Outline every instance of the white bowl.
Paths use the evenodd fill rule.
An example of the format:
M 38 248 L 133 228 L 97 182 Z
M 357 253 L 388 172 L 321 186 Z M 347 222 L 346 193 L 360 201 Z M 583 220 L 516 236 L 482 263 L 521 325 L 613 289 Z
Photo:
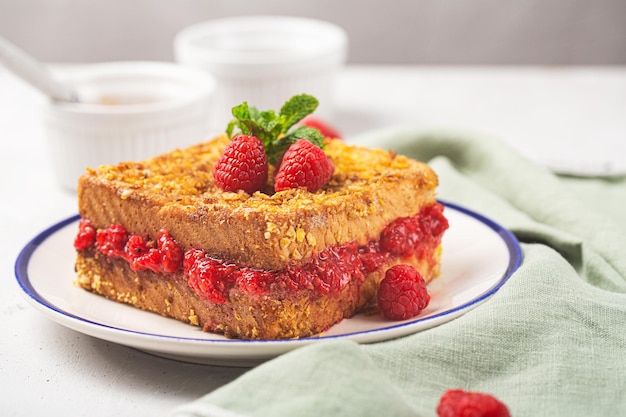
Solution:
M 304 18 L 277 16 L 248 16 L 221 19 L 197 24 L 184 29 L 177 34 L 174 41 L 174 51 L 177 62 L 204 69 L 216 78 L 217 86 L 214 111 L 211 119 L 213 127 L 223 130 L 232 117 L 231 108 L 245 101 L 261 110 L 279 110 L 281 105 L 293 95 L 304 93 L 313 95 L 321 102 L 316 114 L 329 119 L 332 112 L 333 78 L 335 73 L 346 62 L 348 42 L 347 34 L 342 28 L 327 22 Z
M 112 164 L 125 161 L 138 161 L 177 148 L 182 148 L 207 139 L 210 133 L 209 122 L 209 113 L 215 87 L 215 80 L 206 72 L 171 63 L 153 62 L 115 62 L 87 65 L 60 72 L 59 78 L 64 81 L 71 82 L 78 92 L 80 103 L 50 103 L 45 112 L 45 124 L 47 140 L 55 171 L 62 186 L 72 189 L 76 189 L 78 179 L 87 167 L 96 167 L 102 164 Z

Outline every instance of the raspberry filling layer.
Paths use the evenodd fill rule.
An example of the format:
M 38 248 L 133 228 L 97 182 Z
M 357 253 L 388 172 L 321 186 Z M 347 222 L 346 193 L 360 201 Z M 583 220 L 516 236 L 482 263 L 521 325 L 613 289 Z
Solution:
M 289 264 L 281 270 L 267 270 L 238 265 L 222 260 L 213 258 L 200 249 L 190 249 L 185 252 L 164 228 L 160 230 L 156 242 L 128 232 L 120 224 L 114 224 L 104 229 L 96 230 L 90 220 L 84 219 L 79 222 L 79 230 L 74 242 L 77 251 L 96 250 L 108 257 L 125 259 L 133 271 L 150 270 L 157 273 L 179 275 L 184 274 L 189 285 L 201 299 L 218 304 L 225 303 L 230 289 L 236 286 L 246 293 L 261 295 L 280 289 L 296 291 L 307 290 L 323 294 L 340 291 L 353 280 L 363 280 L 367 274 L 379 270 L 387 260 L 414 257 L 436 264 L 434 253 L 449 223 L 443 215 L 443 205 L 436 203 L 422 209 L 414 216 L 398 218 L 388 224 L 378 239 L 362 246 L 352 242 L 329 246 L 300 264 Z

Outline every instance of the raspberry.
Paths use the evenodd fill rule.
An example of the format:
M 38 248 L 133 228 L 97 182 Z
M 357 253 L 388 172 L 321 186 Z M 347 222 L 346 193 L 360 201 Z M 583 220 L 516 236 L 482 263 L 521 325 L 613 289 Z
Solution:
M 444 206 L 438 203 L 422 209 L 421 230 L 431 235 L 429 236 L 441 236 L 449 227 L 449 221 L 443 216 Z
M 319 130 L 321 134 L 325 137 L 330 138 L 340 138 L 343 136 L 336 129 L 327 123 L 318 118 L 309 115 L 300 121 L 300 125 L 311 127 Z
M 430 300 L 430 296 L 427 290 L 425 282 L 420 274 L 412 266 L 406 265 L 395 265 L 387 270 L 384 278 L 381 282 L 378 290 L 377 297 L 378 307 L 385 318 L 392 320 L 405 320 L 413 317 L 419 314 L 428 304 Z
M 241 190 L 251 194 L 262 189 L 267 180 L 268 174 L 268 163 L 263 144 L 256 136 L 240 135 L 233 138 L 226 148 L 214 167 L 214 179 L 215 183 L 221 190 L 234 192 Z
M 123 256 L 128 235 L 124 227 L 118 224 L 114 224 L 105 229 L 98 231 L 96 237 L 97 248 L 103 253 L 110 256 Z
M 139 271 L 149 269 L 155 272 L 161 272 L 160 263 L 160 256 L 158 250 L 153 247 L 153 242 L 149 242 L 141 236 L 137 235 L 131 235 L 128 240 L 125 247 L 125 254 L 130 266 L 132 270 Z
M 273 271 L 259 270 L 247 267 L 245 267 L 238 270 L 234 275 L 237 285 L 245 292 L 249 294 L 265 294 L 275 277 L 275 272 Z
M 396 219 L 387 225 L 381 234 L 380 241 L 380 246 L 383 251 L 396 255 L 409 255 L 421 237 L 422 233 L 419 226 L 419 222 L 415 219 L 410 217 L 406 217 Z
M 471 392 L 458 389 L 445 391 L 440 400 L 436 410 L 439 417 L 510 417 L 510 413 L 507 407 L 492 395 L 478 392 Z
M 184 255 L 182 250 L 178 244 L 176 243 L 167 230 L 162 228 L 159 232 L 158 239 L 158 247 L 161 257 L 161 267 L 164 272 L 176 272 L 183 264 L 183 259 Z
M 363 266 L 365 272 L 370 273 L 376 271 L 381 268 L 384 262 L 387 258 L 386 254 L 381 253 L 379 245 L 377 242 L 370 242 L 365 246 L 358 248 L 359 257 Z
M 184 253 L 183 264 L 183 273 L 188 276 L 192 274 L 197 266 L 198 261 L 204 258 L 204 254 L 202 250 L 196 249 L 189 249 Z
M 130 264 L 131 268 L 136 271 L 141 270 L 151 270 L 154 272 L 158 273 L 162 272 L 161 262 L 162 256 L 157 248 L 149 248 L 143 254 L 132 259 Z
M 201 251 L 192 249 L 185 253 L 183 262 L 184 272 L 188 277 L 188 284 L 202 300 L 207 300 L 215 304 L 223 304 L 227 301 L 226 297 L 229 289 L 234 284 L 236 267 L 205 256 Z
M 341 291 L 352 281 L 361 281 L 364 279 L 363 266 L 359 256 L 357 246 L 355 242 L 351 242 L 344 245 L 335 245 L 324 249 L 301 265 L 287 269 L 291 280 L 297 283 L 300 288 L 310 285 L 321 294 L 328 294 L 332 292 Z
M 125 253 L 128 260 L 133 270 L 137 270 L 135 263 L 137 259 L 141 258 L 143 256 L 147 253 L 149 249 L 148 244 L 144 238 L 140 236 L 136 235 L 131 235 L 128 240 L 125 247 Z
M 87 219 L 82 219 L 79 223 L 79 230 L 75 238 L 74 242 L 74 246 L 76 250 L 84 250 L 88 248 L 95 243 L 96 239 L 96 230 L 93 225 L 91 221 Z
M 276 192 L 292 188 L 305 188 L 310 192 L 315 192 L 328 182 L 334 171 L 335 167 L 323 150 L 305 139 L 299 139 L 289 147 L 285 153 L 275 178 L 275 183 L 274 187 Z
M 178 271 L 183 265 L 183 251 L 166 229 L 160 229 L 156 244 L 152 241 L 147 241 L 142 236 L 136 235 L 131 235 L 126 243 L 125 250 L 126 258 L 130 265 L 131 269 L 135 271 L 148 270 L 148 269 L 158 273 L 163 272 L 172 273 Z

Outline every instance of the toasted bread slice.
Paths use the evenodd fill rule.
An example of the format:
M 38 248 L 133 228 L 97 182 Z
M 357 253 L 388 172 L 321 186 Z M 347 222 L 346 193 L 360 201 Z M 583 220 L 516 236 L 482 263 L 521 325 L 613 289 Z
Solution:
M 343 318 L 351 316 L 375 302 L 376 289 L 387 267 L 397 263 L 407 263 L 416 266 L 427 282 L 439 274 L 441 236 L 447 225 L 436 200 L 437 176 L 427 165 L 392 152 L 351 146 L 339 140 L 327 140 L 325 151 L 336 167 L 329 183 L 314 194 L 300 188 L 271 193 L 272 172 L 267 190 L 253 194 L 222 192 L 213 183 L 213 167 L 229 141 L 225 135 L 208 142 L 170 152 L 142 162 L 130 162 L 90 169 L 79 179 L 79 214 L 99 231 L 118 224 L 130 235 L 142 236 L 147 242 L 158 242 L 160 230 L 166 229 L 184 254 L 201 259 L 228 266 L 228 277 L 211 275 L 211 285 L 221 288 L 217 298 L 201 292 L 206 283 L 193 272 L 204 267 L 189 266 L 167 273 L 156 270 L 135 270 L 123 256 L 110 256 L 94 247 L 79 250 L 76 266 L 79 285 L 104 296 L 233 337 L 249 339 L 274 339 L 310 336 L 325 330 Z M 381 250 L 380 239 L 397 219 L 409 219 L 427 229 L 423 239 L 411 241 L 411 251 Z M 323 278 L 315 277 L 318 270 Z

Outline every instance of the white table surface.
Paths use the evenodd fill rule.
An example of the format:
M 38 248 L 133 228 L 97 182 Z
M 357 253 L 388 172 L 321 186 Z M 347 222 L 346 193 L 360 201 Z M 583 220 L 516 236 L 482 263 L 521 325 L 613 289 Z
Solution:
M 0 68 L 0 168 L 2 173 L 0 185 L 0 218 L 2 222 L 0 238 L 0 411 L 3 416 L 30 416 L 44 414 L 54 416 L 148 416 L 165 415 L 176 405 L 192 400 L 236 378 L 246 369 L 189 364 L 155 357 L 133 349 L 96 339 L 65 328 L 36 311 L 25 299 L 15 279 L 13 268 L 18 253 L 31 238 L 54 223 L 76 213 L 76 197 L 57 186 L 45 149 L 45 139 L 39 112 L 45 101 L 39 94 Z M 338 78 L 336 88 L 336 112 L 333 121 L 347 137 L 373 129 L 399 125 L 412 125 L 422 128 L 449 128 L 498 137 L 529 157 L 556 167 L 613 173 L 626 171 L 626 68 L 480 68 L 347 67 Z

